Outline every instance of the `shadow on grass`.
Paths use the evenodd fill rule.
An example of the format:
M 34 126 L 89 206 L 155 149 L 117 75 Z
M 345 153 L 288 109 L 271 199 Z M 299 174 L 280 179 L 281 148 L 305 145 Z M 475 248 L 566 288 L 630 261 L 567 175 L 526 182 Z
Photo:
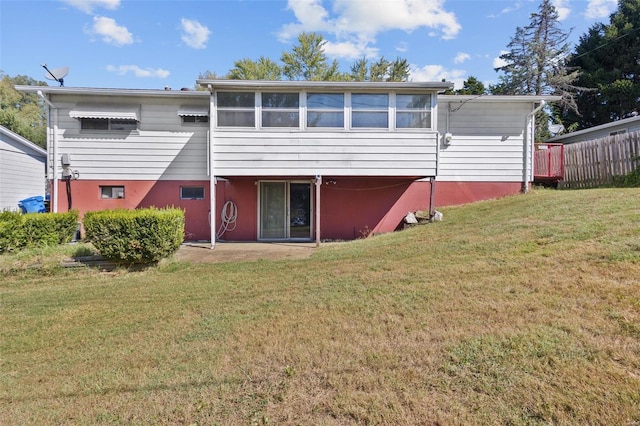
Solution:
M 117 270 L 125 270 L 131 272 L 136 272 L 145 270 L 157 266 L 158 263 L 134 263 L 122 262 L 108 259 L 97 253 L 92 248 L 85 246 L 79 246 L 73 253 L 71 257 L 71 261 L 64 262 L 63 267 L 79 267 L 83 266 L 92 268 L 107 272 L 111 272 Z

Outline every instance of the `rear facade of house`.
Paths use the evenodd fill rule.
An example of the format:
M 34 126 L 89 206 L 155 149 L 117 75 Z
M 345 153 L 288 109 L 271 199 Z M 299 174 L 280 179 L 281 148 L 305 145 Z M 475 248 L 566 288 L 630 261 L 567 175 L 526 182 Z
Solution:
M 185 240 L 272 241 L 348 240 L 395 230 L 409 211 L 433 211 L 438 206 L 459 204 L 518 193 L 531 182 L 533 112 L 544 99 L 528 97 L 466 97 L 438 95 L 451 83 L 369 83 L 213 80 L 198 80 L 204 91 L 177 91 L 35 87 L 19 86 L 20 90 L 39 91 L 49 106 L 48 152 L 54 211 L 77 209 L 81 212 L 107 209 L 176 206 L 185 210 Z

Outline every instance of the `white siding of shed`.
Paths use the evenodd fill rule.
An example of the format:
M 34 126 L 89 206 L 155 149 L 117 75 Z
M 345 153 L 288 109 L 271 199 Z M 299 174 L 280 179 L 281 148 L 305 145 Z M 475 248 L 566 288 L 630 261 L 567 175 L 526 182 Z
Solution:
M 42 153 L 28 147 L 4 133 L 0 133 L 0 210 L 18 210 L 18 201 L 34 196 L 45 196 L 45 157 Z
M 207 179 L 207 138 L 209 127 L 207 123 L 199 124 L 192 123 L 183 124 L 178 112 L 183 104 L 194 105 L 194 100 L 143 98 L 117 98 L 110 98 L 108 102 L 126 105 L 140 105 L 140 115 L 139 130 L 130 132 L 105 132 L 81 130 L 79 120 L 69 116 L 69 113 L 81 99 L 73 99 L 57 100 L 60 133 L 58 139 L 58 156 L 68 153 L 71 157 L 71 168 L 78 171 L 81 179 L 150 180 L 200 180 Z M 202 105 L 208 108 L 208 97 L 199 100 Z
M 438 181 L 495 182 L 517 182 L 523 180 L 525 157 L 526 125 L 527 117 L 533 109 L 531 102 L 511 103 L 469 102 L 462 104 L 458 102 L 449 103 L 440 101 L 438 128 L 443 135 L 448 132 L 453 135 L 450 144 L 440 144 Z
M 214 173 L 219 176 L 308 176 L 319 175 L 342 176 L 435 176 L 437 162 L 437 133 L 430 131 L 426 133 L 402 132 L 304 132 L 216 131 L 212 139 L 214 144 Z

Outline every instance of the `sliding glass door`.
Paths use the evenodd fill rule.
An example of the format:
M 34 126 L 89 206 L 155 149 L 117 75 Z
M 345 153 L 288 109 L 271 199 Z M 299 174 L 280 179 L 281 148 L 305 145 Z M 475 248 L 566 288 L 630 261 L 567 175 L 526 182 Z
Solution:
M 259 188 L 259 239 L 264 240 L 310 240 L 312 236 L 312 228 L 311 224 L 312 210 L 311 184 L 307 182 L 275 181 L 262 181 Z

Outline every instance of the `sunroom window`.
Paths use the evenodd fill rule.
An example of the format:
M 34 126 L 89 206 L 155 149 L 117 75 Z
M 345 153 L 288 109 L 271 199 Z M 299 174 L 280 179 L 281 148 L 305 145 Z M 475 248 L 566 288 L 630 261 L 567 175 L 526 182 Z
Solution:
M 396 128 L 431 128 L 431 95 L 427 94 L 416 95 L 406 94 L 398 94 L 396 97 Z
M 388 119 L 389 97 L 387 94 L 352 94 L 351 98 L 352 116 L 352 128 L 389 128 Z
M 223 127 L 255 127 L 255 96 L 254 92 L 217 92 L 217 125 Z
M 299 93 L 262 93 L 262 127 L 277 127 L 296 128 L 300 126 L 299 119 Z
M 344 128 L 344 94 L 340 93 L 309 93 L 307 96 L 307 127 L 319 127 Z

